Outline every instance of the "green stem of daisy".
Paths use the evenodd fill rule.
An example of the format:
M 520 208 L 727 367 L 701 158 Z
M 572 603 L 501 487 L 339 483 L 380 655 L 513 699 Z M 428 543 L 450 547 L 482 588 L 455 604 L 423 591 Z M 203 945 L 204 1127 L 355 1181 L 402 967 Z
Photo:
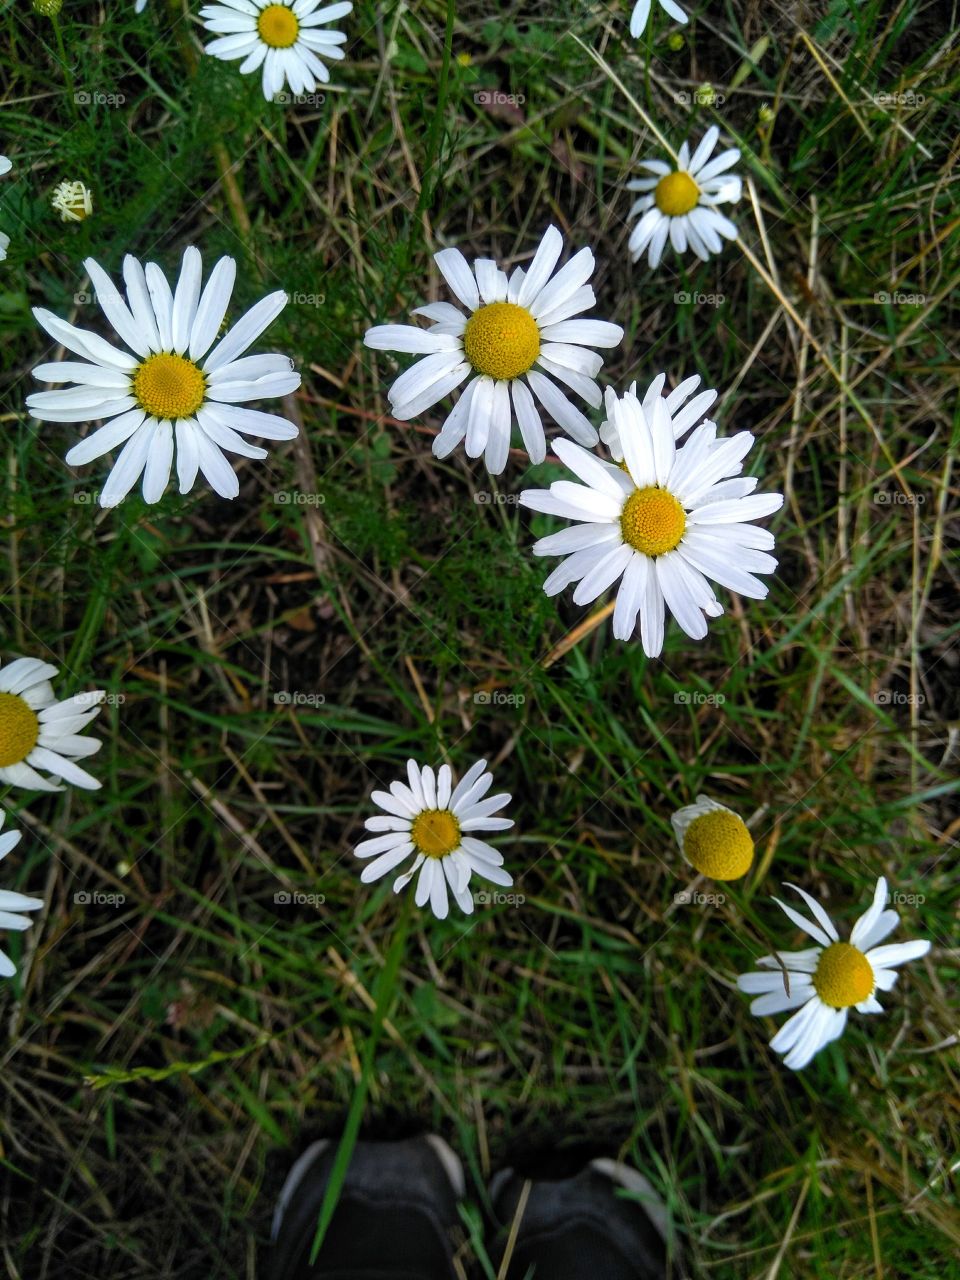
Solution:
M 452 46 L 455 17 L 455 0 L 447 0 L 444 45 L 438 89 L 437 103 L 427 140 L 426 160 L 420 192 L 415 213 L 416 218 L 422 214 L 430 200 L 437 182 L 432 177 L 437 165 L 439 147 L 449 84 L 449 74 L 452 57 Z
M 68 60 L 58 15 L 54 14 L 50 19 L 52 24 L 60 58 L 63 68 L 65 82 L 71 109 L 75 119 L 79 120 L 80 115 L 76 97 L 74 77 Z
M 376 985 L 376 1003 L 371 1026 L 362 1055 L 360 1078 L 354 1092 L 321 1207 L 310 1255 L 311 1264 L 315 1263 L 338 1202 L 347 1171 L 356 1143 L 375 1064 L 377 1050 L 388 1010 L 393 1001 L 412 912 L 413 892 L 404 894 L 397 928 L 383 968 Z

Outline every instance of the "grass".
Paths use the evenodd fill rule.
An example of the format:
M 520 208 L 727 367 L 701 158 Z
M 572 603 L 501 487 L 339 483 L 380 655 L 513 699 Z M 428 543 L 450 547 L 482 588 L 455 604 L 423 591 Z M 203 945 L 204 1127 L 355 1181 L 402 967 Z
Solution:
M 563 1155 L 616 1154 L 646 1171 L 669 1204 L 686 1275 L 934 1280 L 958 1276 L 956 986 L 957 498 L 957 53 L 936 9 L 910 2 L 815 5 L 801 30 L 788 7 L 707 6 L 681 34 L 657 11 L 642 43 L 627 37 L 627 5 L 356 5 L 348 54 L 322 104 L 265 105 L 256 83 L 199 53 L 197 19 L 178 7 L 67 3 L 55 27 L 21 3 L 0 9 L 4 147 L 16 164 L 0 191 L 0 226 L 13 240 L 0 280 L 4 505 L 2 649 L 60 663 L 59 694 L 104 686 L 98 793 L 6 794 L 2 805 L 27 836 L 5 867 L 4 886 L 44 895 L 42 924 L 4 941 L 20 971 L 2 990 L 0 1236 L 10 1277 L 253 1277 L 285 1168 L 312 1135 L 337 1135 L 360 1088 L 364 1133 L 436 1128 L 464 1155 L 470 1187 L 462 1265 L 493 1278 L 481 1240 L 487 1176 L 506 1159 L 531 1163 L 559 1138 Z M 558 472 L 514 463 L 497 485 L 460 454 L 440 465 L 428 453 L 439 414 L 405 426 L 383 415 L 395 364 L 362 348 L 362 331 L 440 295 L 430 253 L 445 244 L 521 262 L 550 220 L 597 254 L 598 313 L 627 329 L 603 373 L 614 385 L 697 372 L 718 389 L 720 430 L 753 430 L 752 471 L 789 496 L 774 525 L 781 568 L 764 603 L 732 599 L 701 645 L 670 629 L 662 662 L 596 628 L 548 663 L 584 613 L 544 597 L 530 542 L 551 523 L 516 508 L 517 492 Z M 115 274 L 126 251 L 173 269 L 185 244 L 238 257 L 237 311 L 278 286 L 294 298 L 269 335 L 303 370 L 302 439 L 242 468 L 239 500 L 222 504 L 205 492 L 101 512 L 102 463 L 74 472 L 61 461 L 77 431 L 33 422 L 22 405 L 47 346 L 30 304 L 98 327 L 81 260 L 90 253 Z M 361 887 L 352 854 L 374 789 L 400 774 L 407 756 L 465 767 L 482 753 L 513 797 L 517 832 L 501 842 L 524 902 L 480 907 L 473 919 L 412 917 L 395 984 L 381 983 L 402 910 L 386 886 Z M 785 1071 L 733 982 L 770 945 L 798 945 L 769 896 L 786 880 L 813 891 L 849 926 L 882 873 L 903 896 L 901 936 L 930 936 L 936 949 L 905 973 L 882 1020 L 859 1019 L 800 1076 Z M 645 117 L 674 145 L 716 120 L 741 146 L 751 189 L 737 212 L 742 242 L 706 266 L 670 257 L 657 274 L 628 264 L 625 179 L 658 146 Z M 694 882 L 675 850 L 668 815 L 704 789 L 751 816 L 759 857 L 745 883 Z M 61 178 L 82 178 L 94 192 L 95 216 L 77 226 L 55 221 L 47 197 Z M 492 88 L 523 100 L 489 109 L 475 96 Z

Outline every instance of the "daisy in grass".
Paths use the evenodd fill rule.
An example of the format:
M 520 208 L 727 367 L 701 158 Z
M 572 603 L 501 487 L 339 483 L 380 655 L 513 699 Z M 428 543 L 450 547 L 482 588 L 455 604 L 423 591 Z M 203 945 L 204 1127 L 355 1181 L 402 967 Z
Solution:
M 450 767 L 444 764 L 437 771 L 409 760 L 407 765 L 408 785 L 393 781 L 388 792 L 374 791 L 371 798 L 386 814 L 366 819 L 366 830 L 377 834 L 356 846 L 355 856 L 372 859 L 364 868 L 360 878 L 366 883 L 376 881 L 412 857 L 412 861 L 393 883 L 394 893 L 399 893 L 419 871 L 415 896 L 416 906 L 423 907 L 428 901 L 435 916 L 442 920 L 448 915 L 448 889 L 464 913 L 473 913 L 475 901 L 468 890 L 472 872 L 497 885 L 511 886 L 513 877 L 503 869 L 503 856 L 473 833 L 505 830 L 514 825 L 511 819 L 493 816 L 512 799 L 505 792 L 484 798 L 494 780 L 483 760 L 478 760 L 455 787 Z
M 575 582 L 574 603 L 589 604 L 619 580 L 612 630 L 617 640 L 631 639 L 639 616 L 642 647 L 649 658 L 660 655 L 664 639 L 665 607 L 670 610 L 686 634 L 697 641 L 707 634 L 707 619 L 723 612 L 708 579 L 748 597 L 764 599 L 768 587 L 754 574 L 772 572 L 778 563 L 770 554 L 774 535 L 749 523 L 780 509 L 782 494 L 755 495 L 756 477 L 738 477 L 754 438 L 747 430 L 718 441 L 715 424 L 703 421 L 679 448 L 663 397 L 658 396 L 648 417 L 636 396 L 628 392 L 620 399 L 612 397 L 608 406 L 625 454 L 623 465 L 609 463 L 568 441 L 556 440 L 554 450 L 581 483 L 557 480 L 546 490 L 524 490 L 519 497 L 522 506 L 578 523 L 537 541 L 533 554 L 566 556 L 544 583 L 545 593 L 553 596 Z
M 680 809 L 671 816 L 671 822 L 681 851 L 687 862 L 702 874 L 719 881 L 737 880 L 749 871 L 754 859 L 754 841 L 743 819 L 729 808 L 701 794 L 693 804 Z
M 897 980 L 897 966 L 925 955 L 932 946 L 928 939 L 878 946 L 897 926 L 900 918 L 895 910 L 884 909 L 888 899 L 887 882 L 882 876 L 877 882 L 872 905 L 855 923 L 848 942 L 843 942 L 824 908 L 811 896 L 795 886 L 786 885 L 798 892 L 814 917 L 813 921 L 774 898 L 791 921 L 816 941 L 817 946 L 796 952 L 779 952 L 756 961 L 764 971 L 742 974 L 736 982 L 740 990 L 755 997 L 750 1010 L 758 1017 L 798 1009 L 770 1041 L 770 1048 L 781 1054 L 787 1067 L 798 1070 L 806 1066 L 818 1051 L 844 1032 L 850 1007 L 863 1014 L 884 1012 L 876 994 L 891 991 Z
M 677 253 L 682 254 L 689 248 L 704 262 L 723 249 L 722 239 L 735 240 L 738 234 L 736 226 L 717 209 L 718 205 L 738 202 L 742 189 L 741 179 L 725 172 L 740 159 L 739 149 L 731 148 L 710 159 L 719 137 L 719 127 L 711 125 L 691 157 L 688 141 L 682 144 L 675 167 L 660 159 L 641 160 L 640 167 L 652 175 L 628 182 L 627 189 L 643 193 L 630 210 L 630 219 L 640 215 L 627 243 L 635 263 L 647 249 L 649 268 L 654 269 L 659 265 L 668 237 Z
M 647 24 L 652 6 L 652 0 L 638 0 L 633 9 L 630 25 L 630 35 L 638 39 L 643 33 Z M 683 24 L 688 23 L 688 15 L 672 0 L 657 0 L 661 8 L 676 22 Z
M 220 37 L 206 46 L 206 53 L 225 61 L 241 60 L 240 73 L 247 74 L 262 68 L 262 86 L 264 97 L 270 101 L 288 84 L 292 94 L 313 93 L 318 83 L 327 83 L 331 78 L 325 62 L 344 59 L 342 46 L 348 37 L 340 32 L 320 28 L 352 12 L 353 4 L 347 0 L 318 9 L 319 0 L 226 0 L 217 4 L 209 4 L 200 10 L 200 17 L 207 31 Z
M 663 408 L 670 419 L 675 439 L 678 439 L 699 422 L 717 399 L 718 393 L 715 389 L 706 389 L 694 395 L 701 380 L 698 374 L 684 380 L 671 392 L 664 396 L 663 391 L 667 376 L 661 372 L 648 387 L 641 404 L 644 415 L 649 421 L 655 403 L 659 398 L 663 398 Z M 612 388 L 608 387 L 605 392 L 605 406 L 608 416 L 599 429 L 600 438 L 617 462 L 623 462 L 623 452 L 614 418 L 614 408 L 617 398 Z M 638 385 L 634 381 L 629 388 L 629 393 L 636 398 Z
M 99 713 L 104 694 L 101 690 L 77 695 L 58 703 L 49 680 L 59 673 L 54 665 L 22 656 L 0 670 L 0 783 L 51 792 L 63 790 L 60 779 L 83 789 L 99 789 L 101 784 L 73 761 L 93 755 L 101 748 L 99 740 L 81 736 L 82 731 Z M 38 769 L 52 776 L 53 780 L 44 779 Z
M 42 899 L 27 896 L 14 891 L 0 890 L 0 929 L 22 931 L 27 929 L 32 922 L 29 917 L 20 913 L 39 910 L 44 904 Z M 2 829 L 6 814 L 0 810 L 0 861 L 19 843 L 22 836 L 21 831 L 13 830 L 3 833 Z M 0 977 L 12 977 L 16 972 L 16 967 L 4 951 L 0 948 Z
M 104 508 L 118 505 L 143 476 L 142 491 L 145 502 L 157 503 L 168 485 L 175 452 L 180 494 L 192 490 L 199 470 L 220 497 L 235 498 L 240 483 L 224 452 L 262 460 L 268 451 L 245 440 L 249 434 L 272 440 L 290 440 L 299 432 L 287 419 L 241 405 L 294 392 L 301 382 L 290 358 L 283 354 L 243 355 L 286 305 L 287 295 L 281 290 L 265 297 L 242 316 L 214 346 L 232 294 L 237 265 L 231 257 L 220 258 L 201 291 L 202 261 L 198 249 L 191 247 L 184 252 L 180 274 L 173 292 L 159 266 L 126 256 L 123 267 L 126 301 L 103 269 L 91 258 L 84 262 L 103 312 L 132 354 L 41 309 L 33 309 L 37 321 L 52 337 L 84 361 L 43 363 L 32 371 L 40 381 L 76 384 L 68 389 L 35 393 L 25 402 L 35 418 L 45 422 L 109 421 L 66 453 L 67 464 L 79 466 L 123 446 L 98 500 Z
M 597 301 L 588 281 L 594 270 L 593 251 L 584 247 L 554 274 L 564 244 L 560 231 L 549 226 L 527 270 L 516 267 L 509 276 L 493 260 L 477 259 L 471 268 L 461 251 L 451 248 L 435 254 L 435 261 L 452 292 L 469 314 L 444 301 L 417 308 L 413 314 L 432 320 L 429 330 L 407 325 L 379 325 L 367 331 L 363 341 L 370 348 L 425 356 L 395 381 L 388 393 L 393 416 L 406 422 L 425 411 L 470 379 L 433 444 L 435 456 L 445 458 L 462 442 L 471 459 L 483 455 L 491 475 L 505 470 L 514 420 L 532 462 L 542 462 L 547 454 L 544 429 L 534 397 L 556 422 L 577 441 L 589 447 L 597 443 L 598 433 L 558 382 L 597 409 L 602 401 L 595 379 L 604 359 L 588 347 L 614 348 L 624 336 L 621 326 L 595 319 L 576 318 Z

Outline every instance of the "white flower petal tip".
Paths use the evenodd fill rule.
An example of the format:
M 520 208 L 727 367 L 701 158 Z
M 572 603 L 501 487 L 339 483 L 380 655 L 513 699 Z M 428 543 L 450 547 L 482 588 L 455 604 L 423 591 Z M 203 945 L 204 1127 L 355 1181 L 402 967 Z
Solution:
M 652 7 L 652 0 L 638 0 L 632 12 L 629 30 L 631 35 L 635 39 L 639 39 L 645 31 Z M 681 24 L 685 24 L 689 21 L 688 16 L 674 0 L 658 0 L 660 6 L 669 17 Z
M 794 924 L 810 936 L 817 945 L 798 952 L 780 952 L 757 961 L 764 969 L 738 976 L 738 989 L 754 997 L 750 1011 L 759 1017 L 795 1010 L 772 1039 L 769 1047 L 783 1056 L 785 1066 L 796 1071 L 804 1068 L 823 1047 L 843 1034 L 851 1008 L 862 1014 L 882 1014 L 883 1008 L 875 993 L 891 990 L 897 979 L 896 966 L 924 956 L 932 945 L 926 940 L 879 946 L 875 945 L 899 924 L 898 914 L 884 906 L 890 899 L 884 877 L 877 880 L 871 907 L 855 922 L 848 941 L 842 941 L 826 910 L 809 894 L 795 886 L 786 886 L 800 894 L 813 917 L 812 921 L 779 900 L 774 899 Z
M 407 325 L 374 325 L 363 338 L 368 348 L 422 357 L 395 380 L 388 393 L 392 415 L 404 422 L 421 415 L 466 383 L 432 447 L 437 458 L 446 458 L 461 444 L 469 458 L 483 457 L 489 473 L 498 475 L 506 468 L 515 427 L 531 461 L 537 463 L 547 456 L 543 411 L 577 443 L 595 445 L 598 434 L 570 394 L 596 409 L 602 402 L 596 378 L 604 361 L 594 348 L 609 349 L 623 340 L 621 326 L 581 315 L 596 302 L 588 281 L 595 267 L 592 251 L 584 247 L 557 270 L 564 239 L 555 227 L 548 228 L 527 268 L 516 268 L 509 276 L 490 259 L 477 259 L 472 266 L 458 249 L 444 249 L 435 255 L 436 264 L 460 307 L 443 301 L 416 308 L 413 315 L 433 321 L 428 329 Z
M 736 240 L 738 232 L 734 223 L 719 211 L 718 205 L 736 203 L 742 195 L 742 180 L 728 171 L 740 158 L 739 149 L 730 148 L 711 158 L 719 137 L 719 127 L 712 126 L 691 154 L 690 144 L 684 141 L 675 164 L 654 158 L 640 162 L 642 176 L 628 183 L 628 188 L 639 196 L 630 210 L 630 219 L 636 219 L 627 245 L 634 263 L 646 252 L 650 269 L 658 268 L 668 241 L 679 256 L 691 250 L 702 262 L 721 252 L 725 240 Z M 670 0 L 660 1 L 674 16 L 683 12 Z
M 33 923 L 28 915 L 23 913 L 40 910 L 44 905 L 43 899 L 25 895 L 14 891 L 0 890 L 0 928 L 21 932 L 27 929 Z M 22 834 L 19 830 L 2 831 L 6 815 L 0 810 L 0 861 L 20 842 Z M 12 977 L 16 972 L 16 967 L 6 954 L 0 949 L 0 978 Z
M 40 364 L 33 373 L 41 381 L 75 384 L 61 389 L 36 393 L 27 398 L 27 406 L 39 421 L 78 423 L 98 420 L 104 423 L 67 452 L 67 462 L 78 467 L 119 449 L 116 461 L 99 494 L 101 507 L 115 508 L 140 483 L 145 502 L 155 504 L 165 494 L 175 462 L 180 493 L 190 492 L 200 472 L 217 495 L 230 500 L 239 493 L 239 480 L 226 454 L 262 459 L 266 453 L 245 438 L 248 434 L 281 441 L 297 434 L 296 428 L 285 419 L 244 405 L 288 394 L 299 388 L 300 378 L 288 356 L 244 354 L 282 310 L 288 298 L 282 290 L 267 296 L 240 317 L 218 342 L 217 337 L 230 302 L 236 271 L 234 259 L 222 257 L 201 289 L 202 264 L 199 252 L 192 246 L 185 251 L 176 287 L 172 290 L 158 267 L 127 256 L 123 265 L 125 293 L 92 258 L 85 263 L 98 304 L 127 351 L 40 308 L 33 311 L 42 329 L 82 360 Z
M 316 88 L 330 81 L 329 62 L 342 60 L 345 56 L 342 47 L 348 36 L 327 26 L 349 14 L 354 6 L 349 0 L 344 0 L 328 5 L 321 0 L 236 0 L 204 5 L 199 15 L 205 30 L 216 37 L 205 48 L 205 52 L 223 61 L 240 61 L 241 75 L 260 70 L 263 96 L 267 101 L 296 102 L 303 101 L 312 106 L 318 105 Z
M 444 764 L 437 771 L 409 760 L 406 782 L 395 781 L 387 791 L 375 790 L 370 798 L 384 813 L 366 819 L 366 830 L 381 833 L 360 842 L 353 852 L 365 862 L 360 881 L 370 883 L 399 870 L 392 887 L 397 894 L 416 877 L 415 903 L 419 908 L 428 904 L 438 920 L 448 917 L 450 896 L 463 913 L 472 915 L 476 903 L 490 901 L 489 893 L 471 894 L 469 887 L 473 873 L 498 886 L 511 887 L 513 877 L 503 869 L 503 857 L 476 833 L 499 831 L 514 825 L 498 813 L 512 800 L 509 794 L 486 795 L 494 780 L 483 759 L 476 761 L 456 785 L 450 767 Z
M 520 505 L 576 523 L 537 542 L 534 553 L 566 557 L 544 582 L 544 591 L 551 596 L 576 583 L 573 600 L 588 605 L 617 583 L 612 627 L 615 639 L 631 640 L 638 628 L 643 649 L 648 658 L 661 653 L 668 610 L 688 637 L 699 641 L 707 635 L 707 621 L 724 612 L 710 582 L 751 598 L 764 599 L 768 587 L 755 575 L 771 573 L 776 567 L 773 536 L 750 522 L 780 509 L 782 494 L 753 495 L 756 479 L 739 475 L 753 439 L 749 432 L 718 441 L 714 424 L 704 420 L 680 446 L 676 442 L 676 423 L 695 378 L 680 385 L 678 400 L 660 395 L 661 379 L 656 380 L 642 403 L 633 392 L 607 396 L 607 412 L 624 460 L 619 467 L 569 443 L 557 442 L 556 452 L 576 479 L 555 481 L 548 490 L 524 490 L 520 496 Z M 691 424 L 701 412 L 698 406 L 692 407 Z
M 61 782 L 89 790 L 100 789 L 100 782 L 75 762 L 97 753 L 101 744 L 94 738 L 82 736 L 84 730 L 99 713 L 104 699 L 103 691 L 94 691 L 57 702 L 50 682 L 57 674 L 57 668 L 37 659 L 19 658 L 0 668 L 0 783 L 23 788 L 50 791 L 62 790 Z

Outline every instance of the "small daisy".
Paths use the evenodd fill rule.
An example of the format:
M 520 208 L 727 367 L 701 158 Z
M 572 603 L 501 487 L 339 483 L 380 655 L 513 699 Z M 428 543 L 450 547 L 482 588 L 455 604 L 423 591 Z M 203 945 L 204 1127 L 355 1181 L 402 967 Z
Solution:
M 32 923 L 29 917 L 20 913 L 37 910 L 43 907 L 43 900 L 12 891 L 0 890 L 0 929 L 8 929 L 20 931 L 26 930 Z M 6 815 L 0 810 L 0 861 L 20 842 L 23 833 L 15 830 L 1 833 Z M 16 972 L 16 967 L 4 951 L 0 948 L 0 977 L 12 977 Z
M 448 915 L 448 887 L 460 908 L 469 915 L 475 907 L 468 889 L 472 872 L 495 884 L 510 887 L 513 878 L 503 868 L 503 856 L 473 833 L 509 829 L 514 821 L 493 815 L 510 801 L 511 795 L 503 793 L 484 798 L 493 781 L 484 760 L 477 761 L 454 788 L 450 766 L 444 765 L 437 770 L 407 761 L 408 785 L 393 781 L 388 792 L 374 791 L 371 798 L 388 816 L 369 817 L 364 824 L 368 831 L 382 833 L 360 843 L 355 850 L 356 857 L 373 859 L 362 871 L 361 880 L 367 884 L 391 872 L 411 856 L 414 862 L 394 881 L 394 893 L 399 893 L 419 870 L 415 899 L 418 908 L 429 902 L 435 916 L 442 920 Z
M 646 27 L 652 5 L 652 0 L 638 0 L 633 9 L 630 26 L 630 35 L 639 39 Z M 672 0 L 658 0 L 659 4 L 667 14 L 677 22 L 685 25 L 688 21 L 688 15 Z
M 701 794 L 693 804 L 680 809 L 671 816 L 671 823 L 683 856 L 698 872 L 718 881 L 738 880 L 749 871 L 754 859 L 754 841 L 743 819 L 729 808 Z
M 52 208 L 59 213 L 63 222 L 80 222 L 93 213 L 93 204 L 91 191 L 80 181 L 63 181 L 55 188 L 51 201 Z
M 544 582 L 544 592 L 553 596 L 577 581 L 573 602 L 587 605 L 620 580 L 613 617 L 613 635 L 622 641 L 632 638 L 639 613 L 642 644 L 647 657 L 658 657 L 663 646 L 666 605 L 689 637 L 698 640 L 707 635 L 707 620 L 724 612 L 707 578 L 750 598 L 764 599 L 768 589 L 754 574 L 773 572 L 778 562 L 767 552 L 775 546 L 772 533 L 748 523 L 777 511 L 784 501 L 781 494 L 753 495 L 758 479 L 738 476 L 754 438 L 748 431 L 717 441 L 715 423 L 703 422 L 680 447 L 675 446 L 674 431 L 663 397 L 656 397 L 649 420 L 636 396 L 628 392 L 619 401 L 614 395 L 608 405 L 625 452 L 623 465 L 609 463 L 568 441 L 556 440 L 554 451 L 583 484 L 555 480 L 548 490 L 524 490 L 519 503 L 533 510 L 579 522 L 534 544 L 534 554 L 566 556 Z
M 231 298 L 237 265 L 231 257 L 220 258 L 201 293 L 202 261 L 198 249 L 189 246 L 185 251 L 174 293 L 158 266 L 126 256 L 123 267 L 126 300 L 94 259 L 84 262 L 102 311 L 134 355 L 37 307 L 34 317 L 56 341 L 89 362 L 46 362 L 32 371 L 40 381 L 77 384 L 67 389 L 32 394 L 26 403 L 36 419 L 49 422 L 109 421 L 66 453 L 67 464 L 80 466 L 124 445 L 98 499 L 103 507 L 117 506 L 143 476 L 142 491 L 145 502 L 157 503 L 168 485 L 175 447 L 180 494 L 190 492 L 200 470 L 216 493 L 231 500 L 239 493 L 239 480 L 223 451 L 263 460 L 268 452 L 242 438 L 251 434 L 273 440 L 290 440 L 299 432 L 287 419 L 241 405 L 294 392 L 301 382 L 290 358 L 282 354 L 242 355 L 287 305 L 284 291 L 273 292 L 250 309 L 215 343 Z
M 591 249 L 583 248 L 553 276 L 564 245 L 560 231 L 552 225 L 546 232 L 527 270 L 517 266 L 509 276 L 491 260 L 475 260 L 472 270 L 462 252 L 451 247 L 436 254 L 434 259 L 453 293 L 469 314 L 446 302 L 433 303 L 413 311 L 433 322 L 428 331 L 412 325 L 379 325 L 365 332 L 364 343 L 371 348 L 426 356 L 400 376 L 389 390 L 392 416 L 406 422 L 440 401 L 469 377 L 470 381 L 432 444 L 437 458 L 447 457 L 463 440 L 468 457 L 484 456 L 490 474 L 501 474 L 506 464 L 514 419 L 532 463 L 542 462 L 547 454 L 544 428 L 533 397 L 578 442 L 591 447 L 598 441 L 597 431 L 557 384 L 562 383 L 596 409 L 602 401 L 595 379 L 604 359 L 586 347 L 614 348 L 624 336 L 621 326 L 594 319 L 574 319 L 597 301 L 588 281 L 595 266 Z
M 896 910 L 883 910 L 888 897 L 886 880 L 881 876 L 877 883 L 872 905 L 854 925 L 849 942 L 842 942 L 824 907 L 797 886 L 786 885 L 799 893 L 815 918 L 816 923 L 774 898 L 790 920 L 816 941 L 817 946 L 798 952 L 779 952 L 756 961 L 767 972 L 751 972 L 738 977 L 739 990 L 757 997 L 750 1005 L 752 1014 L 762 1016 L 798 1009 L 769 1042 L 774 1051 L 785 1055 L 784 1064 L 795 1071 L 805 1067 L 820 1049 L 843 1034 L 851 1006 L 862 1014 L 884 1012 L 875 992 L 890 992 L 897 980 L 897 966 L 925 955 L 932 944 L 927 940 L 877 946 L 900 923 Z
M 662 397 L 664 410 L 670 419 L 675 439 L 678 439 L 702 419 L 717 399 L 718 393 L 715 389 L 705 389 L 694 396 L 701 379 L 697 374 L 684 380 L 671 392 L 664 396 L 663 391 L 667 375 L 660 373 L 648 387 L 641 404 L 644 416 L 649 420 L 656 400 Z M 609 386 L 605 392 L 605 406 L 609 416 L 601 425 L 599 434 L 602 442 L 606 445 L 615 461 L 623 462 L 623 451 L 614 419 L 615 392 Z M 631 395 L 636 396 L 636 381 L 628 388 Z
M 723 249 L 721 237 L 734 241 L 738 234 L 736 226 L 715 207 L 720 204 L 738 202 L 742 189 L 741 179 L 725 172 L 740 159 L 739 149 L 732 148 L 709 160 L 719 137 L 719 128 L 711 125 L 691 158 L 688 141 L 681 146 L 675 170 L 663 160 L 649 159 L 639 163 L 654 176 L 629 181 L 627 189 L 644 193 L 630 210 L 629 218 L 641 215 L 627 243 L 635 263 L 647 248 L 650 269 L 658 267 L 668 236 L 677 253 L 683 254 L 688 247 L 704 262 Z
M 0 670 L 0 783 L 51 792 L 63 790 L 59 779 L 85 789 L 100 789 L 101 783 L 73 762 L 77 759 L 93 755 L 101 748 L 99 740 L 80 736 L 81 732 L 99 713 L 104 692 L 99 690 L 77 695 L 60 702 L 56 701 L 50 681 L 58 672 L 56 666 L 22 656 Z M 56 781 L 49 781 L 37 773 L 38 768 L 53 776 Z
M 320 0 L 226 0 L 222 3 L 207 5 L 199 11 L 206 31 L 221 36 L 206 46 L 207 53 L 226 61 L 244 59 L 239 69 L 243 75 L 262 68 L 263 97 L 271 101 L 288 83 L 292 94 L 313 93 L 318 82 L 325 83 L 331 79 L 325 61 L 342 60 L 345 55 L 340 47 L 348 38 L 343 32 L 318 29 L 350 13 L 354 5 L 348 0 L 317 9 Z

